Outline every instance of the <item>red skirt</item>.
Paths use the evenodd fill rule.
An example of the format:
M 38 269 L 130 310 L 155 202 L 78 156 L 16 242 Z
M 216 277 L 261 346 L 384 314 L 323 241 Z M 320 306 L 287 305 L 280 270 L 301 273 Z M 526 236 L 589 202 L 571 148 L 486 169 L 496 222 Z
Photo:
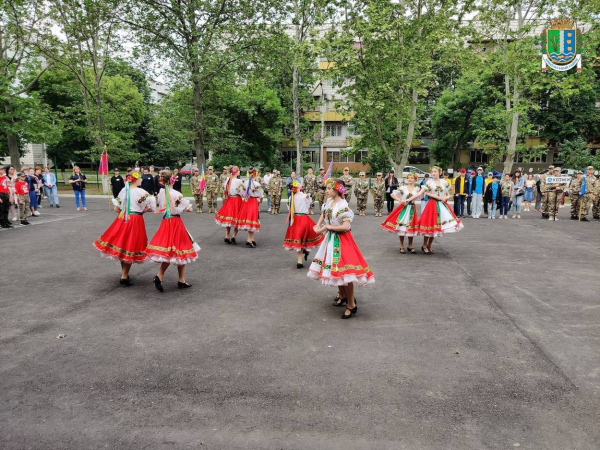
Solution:
M 390 215 L 385 218 L 381 225 L 386 231 L 396 234 L 399 236 L 406 236 L 410 237 L 418 235 L 418 215 L 414 204 L 401 203 L 399 206 L 394 209 Z
M 258 198 L 254 197 L 249 197 L 246 201 L 242 200 L 238 218 L 238 222 L 237 229 L 253 232 L 258 231 L 261 227 L 259 219 L 259 207 Z
M 183 222 L 180 217 L 172 217 L 167 219 L 163 219 L 159 228 L 147 247 L 146 251 L 149 259 L 155 262 L 160 263 L 167 262 L 172 264 L 181 265 L 187 264 L 196 260 L 198 256 L 197 252 L 200 248 L 190 235 L 185 227 Z
M 350 231 L 338 234 L 339 240 L 339 248 L 337 247 L 335 239 L 332 232 L 327 233 L 309 269 L 307 276 L 312 279 L 319 280 L 325 285 L 332 286 L 341 286 L 356 282 L 358 286 L 362 286 L 373 283 L 375 280 L 374 275 L 361 253 Z
M 135 214 L 130 214 L 127 222 L 122 218 L 118 217 L 110 226 L 94 243 L 95 248 L 101 252 L 103 256 L 129 263 L 141 263 L 147 258 L 146 247 L 148 242 L 143 216 Z
M 315 233 L 313 229 L 315 223 L 311 217 L 307 215 L 299 215 L 295 214 L 293 225 L 288 226 L 283 245 L 287 250 L 294 250 L 299 252 L 306 249 L 310 249 L 319 246 L 324 239 L 324 235 Z
M 240 196 L 232 196 L 227 199 L 223 204 L 221 208 L 215 214 L 215 220 L 217 224 L 226 227 L 232 227 L 237 228 L 238 223 L 240 215 L 239 215 L 242 204 L 242 200 Z
M 429 237 L 438 237 L 446 234 L 460 231 L 464 226 L 460 220 L 455 215 L 453 211 L 446 202 L 430 199 L 427 204 L 419 220 L 418 229 L 418 234 Z

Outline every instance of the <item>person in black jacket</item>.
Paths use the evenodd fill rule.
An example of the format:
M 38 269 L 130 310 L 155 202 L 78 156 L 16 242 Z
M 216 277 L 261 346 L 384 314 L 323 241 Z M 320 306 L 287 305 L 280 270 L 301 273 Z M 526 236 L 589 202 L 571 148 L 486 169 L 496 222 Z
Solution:
M 114 171 L 114 175 L 111 177 L 110 182 L 112 190 L 113 196 L 114 198 L 118 197 L 118 196 L 121 191 L 125 186 L 125 183 L 123 178 L 119 173 L 119 169 L 115 167 Z
M 388 213 L 392 212 L 394 208 L 394 200 L 391 195 L 399 186 L 398 179 L 393 175 L 395 174 L 394 170 L 390 170 L 385 180 L 385 186 L 387 206 Z
M 177 182 L 173 183 L 173 189 L 179 192 L 181 192 L 182 180 L 182 174 L 180 173 L 178 168 L 174 168 L 173 176 L 174 174 L 176 177 L 176 181 Z
M 454 186 L 454 212 L 457 217 L 464 218 L 464 213 L 465 199 L 469 196 L 469 192 L 470 178 L 466 177 L 466 170 L 462 168 L 458 177 L 453 180 Z
M 143 174 L 141 178 L 142 180 L 141 184 L 141 188 L 145 190 L 147 192 L 153 195 L 156 189 L 154 184 L 155 180 L 154 176 L 150 173 L 148 168 L 144 167 L 143 169 L 142 167 Z
M 488 205 L 488 218 L 495 219 L 495 211 L 500 207 L 502 196 L 501 187 L 497 176 L 493 176 L 493 181 L 488 184 L 485 191 L 484 198 L 485 203 Z M 502 218 L 502 216 L 499 217 Z

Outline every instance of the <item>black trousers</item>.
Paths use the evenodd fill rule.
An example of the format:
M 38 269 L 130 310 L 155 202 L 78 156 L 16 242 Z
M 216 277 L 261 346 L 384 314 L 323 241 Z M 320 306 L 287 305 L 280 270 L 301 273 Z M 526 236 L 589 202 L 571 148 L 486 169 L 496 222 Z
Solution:
M 391 213 L 393 211 L 394 207 L 395 200 L 391 197 L 391 194 L 387 193 L 386 194 L 387 207 L 388 213 Z
M 2 201 L 2 203 L 0 203 L 0 225 L 9 225 L 10 223 L 8 219 L 8 215 L 10 206 L 9 199 L 9 195 L 6 193 L 0 193 L 0 198 Z

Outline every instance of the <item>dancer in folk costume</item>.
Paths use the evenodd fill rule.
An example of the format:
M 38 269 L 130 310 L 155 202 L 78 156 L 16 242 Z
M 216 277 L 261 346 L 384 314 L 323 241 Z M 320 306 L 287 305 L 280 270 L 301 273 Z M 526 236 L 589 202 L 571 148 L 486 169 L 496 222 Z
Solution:
M 223 186 L 223 204 L 219 210 L 215 215 L 215 220 L 217 224 L 226 228 L 226 232 L 224 242 L 228 244 L 236 244 L 236 240 L 240 209 L 242 205 L 242 198 L 241 196 L 244 191 L 244 186 L 243 181 L 237 178 L 240 169 L 236 166 L 232 166 L 229 171 L 229 176 L 226 180 Z M 234 234 L 231 238 L 231 228 L 234 228 Z
M 297 269 L 303 268 L 302 256 L 304 255 L 304 260 L 307 260 L 310 249 L 319 246 L 325 237 L 321 234 L 318 234 L 314 231 L 315 223 L 310 216 L 311 205 L 315 202 L 311 196 L 303 192 L 302 186 L 296 180 L 292 184 L 290 202 L 290 209 L 287 220 L 288 226 L 283 244 L 283 248 L 297 252 Z
M 319 280 L 325 285 L 338 287 L 338 295 L 335 300 L 334 306 L 348 305 L 341 319 L 348 319 L 354 316 L 357 312 L 356 300 L 354 296 L 354 283 L 360 286 L 375 282 L 374 275 L 362 255 L 352 236 L 350 229 L 354 214 L 344 197 L 346 186 L 341 179 L 329 180 L 326 191 L 327 201 L 323 206 L 321 215 L 313 230 L 317 233 L 325 233 L 324 239 L 311 265 L 307 277 Z
M 464 226 L 447 203 L 449 196 L 449 186 L 447 182 L 439 177 L 442 172 L 441 168 L 434 166 L 430 171 L 431 177 L 416 196 L 411 197 L 406 201 L 412 201 L 424 193 L 428 196 L 429 200 L 419 220 L 417 229 L 419 234 L 424 236 L 424 242 L 422 248 L 422 252 L 429 255 L 433 253 L 431 246 L 434 238 L 443 235 L 460 231 Z
M 418 177 L 413 173 L 409 173 L 406 178 L 408 184 L 401 186 L 391 194 L 394 200 L 401 202 L 381 224 L 384 229 L 399 236 L 400 242 L 400 254 L 406 254 L 404 243 L 405 236 L 408 237 L 408 246 L 407 250 L 412 254 L 416 253 L 413 247 L 413 239 L 418 233 L 418 214 L 414 202 L 420 189 L 415 183 Z M 410 202 L 406 200 L 412 198 Z
M 264 192 L 260 183 L 258 180 L 260 179 L 253 167 L 249 167 L 249 178 L 243 183 L 242 196 L 242 203 L 239 211 L 237 229 L 235 233 L 237 236 L 237 230 L 243 230 L 248 232 L 248 236 L 246 246 L 252 248 L 256 248 L 256 243 L 254 240 L 254 233 L 260 230 L 261 227 L 259 217 L 259 203 L 262 203 Z
M 156 204 L 154 196 L 139 187 L 142 181 L 140 172 L 133 172 L 127 176 L 125 187 L 120 192 L 117 197 L 112 200 L 119 215 L 111 225 L 94 243 L 95 248 L 108 258 L 119 260 L 121 264 L 121 272 L 120 285 L 127 286 L 132 285 L 129 274 L 132 263 L 141 263 L 147 258 L 146 249 L 148 242 L 143 214 L 156 208 Z
M 172 187 L 177 180 L 168 169 L 160 172 L 159 183 L 164 186 L 157 195 L 158 207 L 158 212 L 164 212 L 163 219 L 159 228 L 148 245 L 147 250 L 148 259 L 161 264 L 158 273 L 154 278 L 155 287 L 160 291 L 164 291 L 162 284 L 164 273 L 172 263 L 178 267 L 178 288 L 182 289 L 192 287 L 185 281 L 185 266 L 197 259 L 200 248 L 186 229 L 180 216 L 181 212 L 193 212 L 192 204 L 179 192 Z

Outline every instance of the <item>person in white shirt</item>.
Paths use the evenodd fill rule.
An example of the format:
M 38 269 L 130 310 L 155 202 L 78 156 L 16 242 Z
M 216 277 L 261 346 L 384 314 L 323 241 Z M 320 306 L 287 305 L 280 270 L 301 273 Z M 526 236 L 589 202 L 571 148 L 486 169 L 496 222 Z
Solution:
M 271 210 L 271 204 L 270 197 L 268 192 L 268 188 L 269 182 L 272 177 L 272 176 L 271 172 L 267 169 L 265 174 L 263 178 L 263 185 L 265 188 L 267 200 L 268 212 L 272 211 Z

